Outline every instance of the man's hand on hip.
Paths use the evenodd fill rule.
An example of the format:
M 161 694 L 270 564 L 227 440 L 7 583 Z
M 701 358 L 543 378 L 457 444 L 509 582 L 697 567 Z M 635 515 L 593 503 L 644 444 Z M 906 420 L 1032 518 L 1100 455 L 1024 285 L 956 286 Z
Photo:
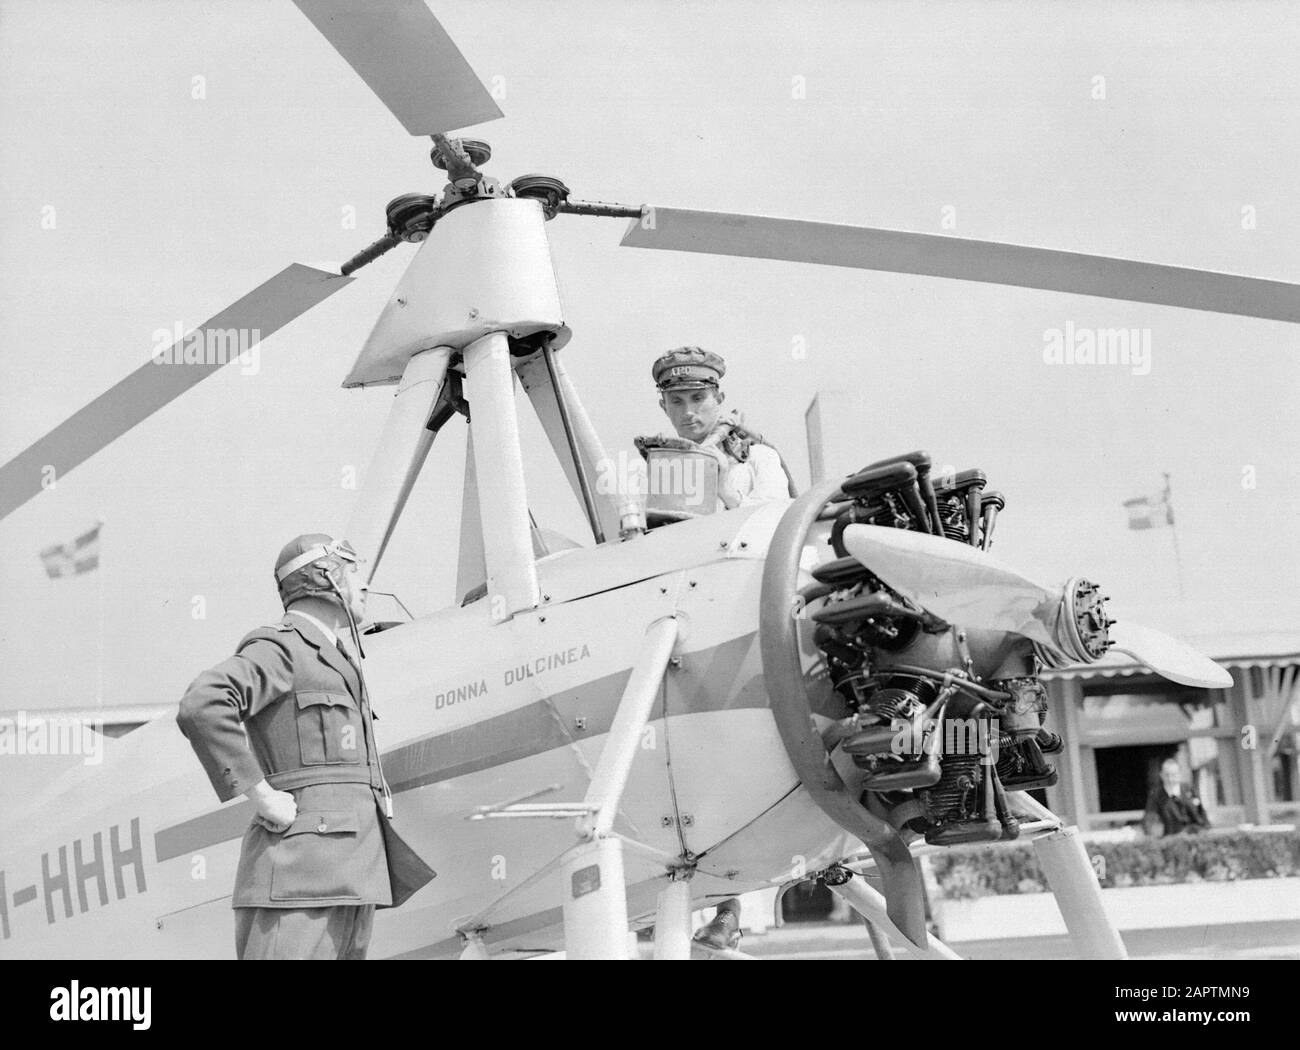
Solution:
M 283 832 L 292 824 L 297 815 L 297 806 L 296 801 L 291 793 L 275 790 L 264 778 L 245 794 L 254 802 L 257 812 L 253 820 L 273 832 Z

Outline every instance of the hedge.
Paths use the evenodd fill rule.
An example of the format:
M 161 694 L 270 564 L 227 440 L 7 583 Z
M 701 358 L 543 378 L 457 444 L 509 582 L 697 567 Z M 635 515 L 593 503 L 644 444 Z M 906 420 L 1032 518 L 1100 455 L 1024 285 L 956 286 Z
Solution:
M 1227 831 L 1120 842 L 1102 841 L 1084 843 L 1103 888 L 1134 887 L 1206 881 L 1216 882 L 1300 876 L 1300 831 Z M 1029 841 L 978 847 L 956 847 L 931 857 L 932 868 L 943 896 L 950 899 L 970 899 L 993 895 L 1047 892 L 1049 888 Z

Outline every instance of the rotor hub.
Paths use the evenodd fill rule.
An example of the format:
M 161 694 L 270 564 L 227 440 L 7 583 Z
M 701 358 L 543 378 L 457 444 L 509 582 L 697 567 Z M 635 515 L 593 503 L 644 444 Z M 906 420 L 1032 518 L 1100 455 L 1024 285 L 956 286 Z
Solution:
M 452 144 L 459 147 L 467 156 L 470 164 L 476 168 L 485 164 L 491 159 L 492 153 L 490 145 L 486 141 L 469 139 L 450 140 Z M 440 145 L 436 144 L 430 153 L 430 158 L 435 168 L 445 171 L 450 170 Z
M 402 195 L 389 202 L 386 209 L 387 220 L 390 233 L 410 243 L 418 243 L 426 238 L 434 222 L 437 201 L 434 196 L 414 193 Z
M 510 184 L 510 189 L 515 197 L 541 200 L 546 220 L 554 219 L 560 205 L 568 200 L 570 189 L 558 178 L 540 174 L 528 174 L 515 178 Z

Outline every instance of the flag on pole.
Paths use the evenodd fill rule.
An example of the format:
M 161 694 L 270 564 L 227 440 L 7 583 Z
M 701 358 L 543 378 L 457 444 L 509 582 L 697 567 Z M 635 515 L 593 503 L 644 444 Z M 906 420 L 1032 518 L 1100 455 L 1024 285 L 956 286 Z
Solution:
M 51 546 L 42 550 L 40 554 L 47 576 L 52 579 L 87 573 L 98 568 L 99 564 L 100 534 L 102 523 L 98 521 L 92 528 L 74 539 L 71 543 Z
M 1129 518 L 1128 524 L 1130 529 L 1141 530 L 1159 527 L 1165 525 L 1174 526 L 1174 517 L 1168 489 L 1160 494 L 1135 498 L 1125 501 L 1123 505 L 1128 512 Z

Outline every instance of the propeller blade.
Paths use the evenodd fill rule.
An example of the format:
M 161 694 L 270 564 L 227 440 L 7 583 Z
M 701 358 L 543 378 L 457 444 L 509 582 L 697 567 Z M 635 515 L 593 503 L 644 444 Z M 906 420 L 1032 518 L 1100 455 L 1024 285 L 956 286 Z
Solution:
M 922 275 L 1079 294 L 1300 323 L 1300 285 L 1271 280 L 1034 247 L 891 230 L 758 216 L 654 207 L 630 225 L 620 244 L 628 246 L 772 259 Z
M 500 118 L 502 113 L 445 30 L 421 0 L 293 0 L 299 9 L 398 119 L 411 135 L 432 135 Z
M 1055 624 L 1062 592 L 1044 587 L 1003 565 L 986 552 L 942 537 L 901 529 L 868 525 L 848 525 L 843 534 L 843 543 L 852 556 L 892 588 L 950 623 L 978 625 L 1015 633 L 1058 649 L 1050 627 Z
M 203 333 L 205 349 L 220 348 L 227 352 L 203 354 L 203 363 L 184 363 L 158 354 L 0 468 L 0 519 L 5 517 L 41 491 L 51 467 L 56 480 L 237 356 L 232 341 L 241 351 L 261 341 L 353 280 L 294 263 L 206 322 L 198 331 Z M 195 333 L 190 333 L 170 350 L 180 357 Z
M 906 530 L 866 525 L 849 525 L 843 533 L 843 543 L 853 557 L 892 588 L 947 621 L 1015 633 L 1061 652 L 1061 644 L 1055 636 L 1060 614 L 1061 588 L 1049 589 L 1002 564 L 985 552 L 944 538 Z M 1233 682 L 1227 671 L 1184 643 L 1160 631 L 1120 619 L 1108 629 L 1115 650 L 1126 653 L 1170 681 L 1200 688 L 1228 689 Z
M 1114 649 L 1128 654 L 1169 680 L 1189 686 L 1210 689 L 1227 689 L 1233 685 L 1230 674 L 1216 663 L 1180 641 L 1160 631 L 1124 620 L 1119 620 L 1111 628 L 1109 634 L 1115 643 Z

